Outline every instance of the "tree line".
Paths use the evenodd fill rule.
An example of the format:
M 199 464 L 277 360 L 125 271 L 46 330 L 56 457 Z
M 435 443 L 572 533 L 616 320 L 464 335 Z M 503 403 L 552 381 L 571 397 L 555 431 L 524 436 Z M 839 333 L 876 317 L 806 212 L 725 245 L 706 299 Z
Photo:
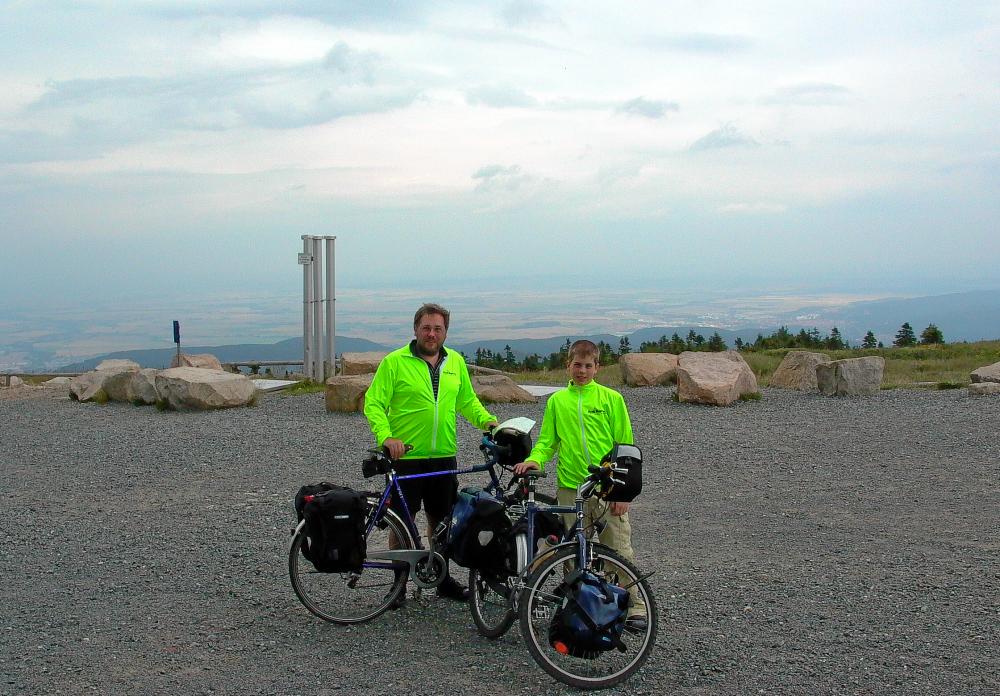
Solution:
M 754 351 L 776 349 L 818 349 L 835 350 L 884 348 L 870 329 L 859 344 L 853 347 L 835 326 L 828 334 L 822 335 L 818 329 L 801 329 L 795 334 L 784 325 L 768 336 L 759 334 L 753 342 L 746 342 L 738 337 L 734 340 L 734 349 L 742 351 Z M 535 353 L 528 355 L 519 361 L 508 343 L 501 352 L 478 348 L 471 362 L 478 366 L 511 372 L 520 371 L 556 370 L 564 368 L 571 340 L 567 338 L 565 344 L 557 351 L 545 356 Z M 717 331 L 707 338 L 691 329 L 683 339 L 675 332 L 668 338 L 665 334 L 655 341 L 643 341 L 638 350 L 643 353 L 668 353 L 677 354 L 687 351 L 721 352 L 730 348 Z M 909 322 L 904 322 L 895 335 L 893 347 L 905 347 L 946 343 L 941 330 L 933 323 L 927 326 L 918 338 Z M 597 343 L 600 353 L 599 361 L 602 366 L 615 364 L 621 356 L 633 352 L 628 336 L 622 336 L 616 348 L 603 340 Z

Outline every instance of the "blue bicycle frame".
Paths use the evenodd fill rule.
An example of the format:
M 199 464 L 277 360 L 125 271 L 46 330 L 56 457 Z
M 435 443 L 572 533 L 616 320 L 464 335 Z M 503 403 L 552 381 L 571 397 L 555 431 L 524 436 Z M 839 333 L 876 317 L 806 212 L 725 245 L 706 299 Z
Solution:
M 482 464 L 462 469 L 452 469 L 414 474 L 398 475 L 392 467 L 387 473 L 387 483 L 375 511 L 369 518 L 366 529 L 366 534 L 370 534 L 375 524 L 382 518 L 389 503 L 391 495 L 395 492 L 400 502 L 405 515 L 400 516 L 407 527 L 415 543 L 415 548 L 411 551 L 421 551 L 426 550 L 421 542 L 421 538 L 412 514 L 400 486 L 400 481 L 449 475 L 459 475 L 487 471 L 490 476 L 490 482 L 485 489 L 496 495 L 501 493 L 501 484 L 495 470 L 495 462 L 488 461 Z M 399 568 L 399 562 L 382 562 L 365 560 L 362 567 L 381 568 Z

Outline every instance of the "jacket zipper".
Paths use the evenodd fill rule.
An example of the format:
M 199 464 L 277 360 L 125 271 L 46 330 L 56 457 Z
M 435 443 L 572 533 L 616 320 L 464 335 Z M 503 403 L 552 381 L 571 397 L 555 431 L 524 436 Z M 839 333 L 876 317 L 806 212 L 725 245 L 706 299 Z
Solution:
M 447 354 L 441 360 L 437 368 L 439 375 L 439 385 L 438 392 L 435 396 L 429 373 L 428 374 L 429 384 L 433 396 L 435 405 L 431 446 L 431 453 L 436 452 L 436 443 L 438 431 L 439 413 L 439 398 L 441 387 L 440 380 L 440 376 L 445 366 L 447 359 Z
M 583 451 L 588 466 L 592 464 L 588 448 L 585 431 L 582 404 L 583 406 L 583 391 L 580 389 L 578 399 L 578 413 L 581 436 Z

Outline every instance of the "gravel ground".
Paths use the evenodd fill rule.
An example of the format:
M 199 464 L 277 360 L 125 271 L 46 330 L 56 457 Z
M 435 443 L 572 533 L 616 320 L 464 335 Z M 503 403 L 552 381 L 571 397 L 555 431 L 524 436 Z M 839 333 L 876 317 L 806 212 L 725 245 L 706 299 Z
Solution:
M 516 628 L 497 644 L 478 638 L 465 606 L 426 596 L 360 627 L 343 628 L 317 620 L 298 603 L 285 576 L 292 496 L 300 484 L 326 479 L 361 486 L 359 461 L 370 440 L 362 415 L 325 414 L 322 397 L 266 395 L 255 408 L 183 415 L 119 404 L 85 405 L 33 392 L 32 397 L 0 401 L 0 694 L 47 693 L 100 694 L 562 693 L 528 656 Z M 651 582 L 661 610 L 660 637 L 648 664 L 621 690 L 630 693 L 745 694 L 1000 694 L 1000 495 L 998 489 L 1000 398 L 969 397 L 966 391 L 886 391 L 875 397 L 845 400 L 765 389 L 763 400 L 721 409 L 676 404 L 661 389 L 625 390 L 638 443 L 645 449 L 645 491 L 634 507 L 635 544 L 641 568 L 657 571 Z M 479 461 L 476 432 L 463 421 L 459 428 L 463 461 Z M 541 404 L 496 407 L 497 415 L 541 417 Z

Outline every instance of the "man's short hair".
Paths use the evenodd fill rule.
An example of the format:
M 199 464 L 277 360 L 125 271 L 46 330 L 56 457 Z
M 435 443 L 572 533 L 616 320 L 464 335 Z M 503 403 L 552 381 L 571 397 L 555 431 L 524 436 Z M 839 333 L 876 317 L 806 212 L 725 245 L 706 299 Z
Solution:
M 417 311 L 414 316 L 413 326 L 415 331 L 418 327 L 422 318 L 427 315 L 432 314 L 440 314 L 443 318 L 446 331 L 448 331 L 450 319 L 450 312 L 439 304 L 433 303 L 424 303 Z
M 599 362 L 600 355 L 600 351 L 596 344 L 591 341 L 584 339 L 573 342 L 569 349 L 567 356 L 567 361 L 570 362 L 576 357 L 585 358 L 593 358 L 595 362 Z

